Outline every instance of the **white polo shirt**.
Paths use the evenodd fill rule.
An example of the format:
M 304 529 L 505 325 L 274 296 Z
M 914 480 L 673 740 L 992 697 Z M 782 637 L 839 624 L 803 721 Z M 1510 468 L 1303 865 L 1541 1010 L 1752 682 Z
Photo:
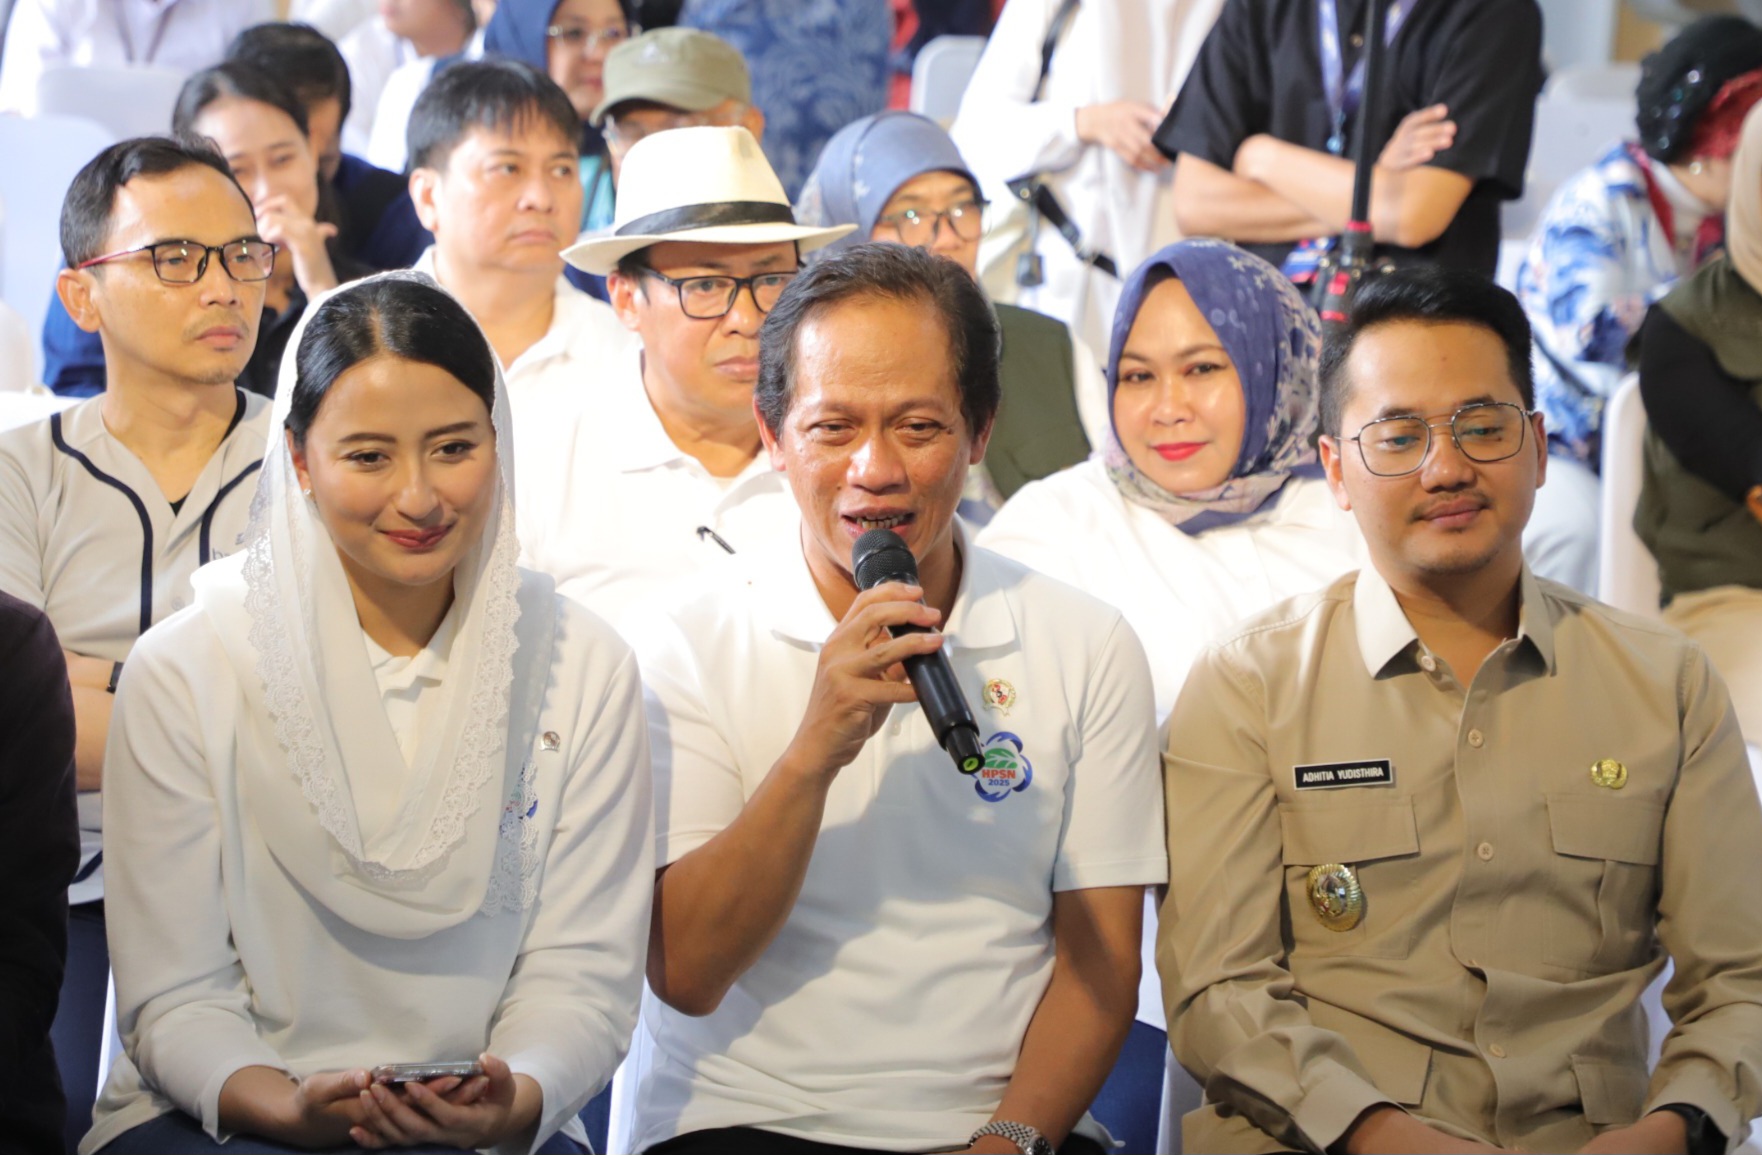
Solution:
M 1322 479 L 1292 479 L 1270 505 L 1238 523 L 1186 534 L 1153 511 L 1124 499 L 1099 459 L 1094 458 L 1021 488 L 978 535 L 981 545 L 1091 593 L 1121 610 L 1144 644 L 1150 660 L 1158 720 L 1167 716 L 1199 652 L 1236 622 L 1292 596 L 1325 587 L 1337 577 L 1368 564 L 1361 532 L 1351 514 L 1339 509 Z
M 527 456 L 527 442 L 521 433 L 531 424 L 545 425 L 570 417 L 587 404 L 628 351 L 640 347 L 640 338 L 625 328 L 609 305 L 574 287 L 560 274 L 555 283 L 552 321 L 544 335 L 504 368 L 514 425 L 514 441 L 517 457 Z M 432 244 L 411 267 L 439 282 Z
M 1161 782 L 1148 673 L 1140 645 L 1118 610 L 996 555 L 964 543 L 965 566 L 948 625 L 946 651 L 988 744 L 993 801 L 940 750 L 918 706 L 901 706 L 834 782 L 800 896 L 778 936 L 711 1015 L 693 1019 L 648 1000 L 644 1014 L 655 1041 L 656 1059 L 638 1091 L 635 1150 L 706 1127 L 754 1126 L 831 1143 L 893 1151 L 959 1147 L 999 1104 L 1055 962 L 1050 920 L 1055 891 L 1166 882 Z M 667 865 L 707 842 L 734 819 L 790 741 L 805 711 L 820 650 L 835 625 L 812 580 L 798 541 L 743 557 L 692 599 L 632 630 L 649 696 L 651 752 L 656 777 L 658 862 Z
M 189 72 L 220 62 L 232 38 L 247 27 L 278 18 L 272 0 L 17 0 L 6 28 L 4 54 L 0 59 L 0 111 L 33 116 L 37 110 L 37 84 L 46 69 L 56 66 L 111 67 L 147 66 Z
M 125 661 L 138 637 L 150 626 L 191 603 L 191 576 L 199 566 L 234 551 L 245 528 L 270 424 L 270 399 L 237 390 L 237 408 L 232 426 L 176 512 L 140 459 L 109 433 L 102 419 L 102 394 L 38 422 L 0 433 L 0 588 L 47 613 L 65 650 L 113 662 Z M 91 901 L 103 896 L 97 862 L 101 846 L 99 793 L 81 793 L 82 864 L 69 901 Z
M 633 608 L 707 569 L 724 565 L 730 553 L 740 554 L 770 543 L 796 543 L 800 516 L 783 476 L 772 469 L 763 451 L 735 478 L 714 478 L 700 462 L 674 445 L 650 402 L 643 384 L 640 346 L 626 351 L 614 369 L 594 384 L 586 402 L 564 418 L 523 424 L 516 399 L 518 523 L 523 565 L 551 574 L 563 592 L 620 627 Z

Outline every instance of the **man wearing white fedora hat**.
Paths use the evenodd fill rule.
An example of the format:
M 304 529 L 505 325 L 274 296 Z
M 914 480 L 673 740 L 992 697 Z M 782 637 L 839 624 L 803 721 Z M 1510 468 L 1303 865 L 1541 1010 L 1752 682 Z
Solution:
M 613 308 L 642 344 L 611 365 L 584 405 L 529 437 L 520 452 L 531 464 L 521 478 L 520 533 L 526 564 L 555 576 L 561 591 L 615 622 L 670 581 L 719 563 L 727 555 L 796 533 L 798 514 L 786 486 L 764 458 L 751 400 L 758 373 L 760 324 L 798 269 L 801 253 L 842 237 L 850 229 L 799 227 L 779 181 L 745 128 L 689 127 L 654 135 L 633 145 L 624 161 L 614 227 L 566 249 L 564 259 L 584 271 L 607 276 Z

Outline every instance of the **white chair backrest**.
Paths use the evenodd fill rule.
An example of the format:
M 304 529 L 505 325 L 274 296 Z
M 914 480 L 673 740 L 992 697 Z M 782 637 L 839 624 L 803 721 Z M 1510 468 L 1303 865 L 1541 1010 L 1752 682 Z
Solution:
M 1647 423 L 1636 374 L 1627 375 L 1604 407 L 1602 431 L 1602 503 L 1599 548 L 1599 597 L 1608 604 L 1636 613 L 1657 617 L 1661 590 L 1656 562 L 1633 529 L 1633 515 L 1639 499 L 1643 473 L 1642 458 Z
M 0 199 L 6 205 L 4 263 L 0 267 L 0 296 L 24 318 L 35 352 L 56 275 L 62 264 L 59 240 L 60 213 L 66 190 L 79 169 L 116 138 L 92 121 L 55 116 L 25 118 L 0 116 L 0 159 Z M 33 377 L 41 379 L 42 365 L 33 359 Z M 28 157 L 29 163 L 9 163 Z
M 1630 85 L 1625 96 L 1579 95 L 1571 91 L 1555 94 L 1551 86 L 1536 103 L 1534 133 L 1522 199 L 1502 205 L 1501 234 L 1507 240 L 1527 240 L 1556 189 L 1570 177 L 1591 165 L 1617 141 L 1632 137 L 1635 132 L 1636 102 Z
M 34 343 L 31 333 L 24 320 L 15 309 L 0 300 L 0 394 L 23 393 L 39 383 L 37 374 L 32 371 L 35 361 Z
M 1578 64 L 1561 67 L 1551 74 L 1543 90 L 1544 96 L 1565 99 L 1634 101 L 1640 74 L 1640 64 L 1633 62 L 1608 62 L 1594 65 Z
M 44 115 L 82 117 L 104 126 L 117 140 L 169 132 L 175 102 L 187 74 L 181 71 L 152 67 L 100 67 L 56 66 L 46 69 L 38 81 L 38 113 Z
M 0 432 L 42 420 L 77 403 L 80 398 L 66 397 L 42 391 L 0 393 Z
M 1529 163 L 1528 180 L 1539 180 L 1549 186 L 1556 185 L 1591 164 L 1617 141 L 1634 137 L 1637 102 L 1631 91 L 1626 96 L 1617 98 L 1543 94 L 1536 103 L 1534 133 Z
M 911 110 L 946 124 L 954 117 L 986 43 L 985 37 L 944 35 L 931 40 L 921 48 L 914 62 L 910 103 Z

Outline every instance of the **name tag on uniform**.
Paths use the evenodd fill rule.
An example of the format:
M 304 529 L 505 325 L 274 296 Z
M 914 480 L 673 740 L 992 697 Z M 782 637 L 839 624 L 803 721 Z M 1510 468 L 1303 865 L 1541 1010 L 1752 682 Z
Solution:
M 1394 785 L 1392 761 L 1385 759 L 1367 759 L 1354 761 L 1294 766 L 1294 785 L 1297 790 L 1330 789 L 1349 787 Z

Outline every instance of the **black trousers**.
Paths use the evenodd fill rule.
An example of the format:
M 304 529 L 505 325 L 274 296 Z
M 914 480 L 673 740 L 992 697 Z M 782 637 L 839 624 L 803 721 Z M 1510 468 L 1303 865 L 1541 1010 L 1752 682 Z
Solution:
M 893 1155 L 868 1149 L 829 1144 L 754 1128 L 738 1127 L 691 1132 L 648 1148 L 644 1155 Z M 1059 1149 L 1059 1155 L 1108 1155 L 1099 1143 L 1085 1136 L 1072 1134 Z

